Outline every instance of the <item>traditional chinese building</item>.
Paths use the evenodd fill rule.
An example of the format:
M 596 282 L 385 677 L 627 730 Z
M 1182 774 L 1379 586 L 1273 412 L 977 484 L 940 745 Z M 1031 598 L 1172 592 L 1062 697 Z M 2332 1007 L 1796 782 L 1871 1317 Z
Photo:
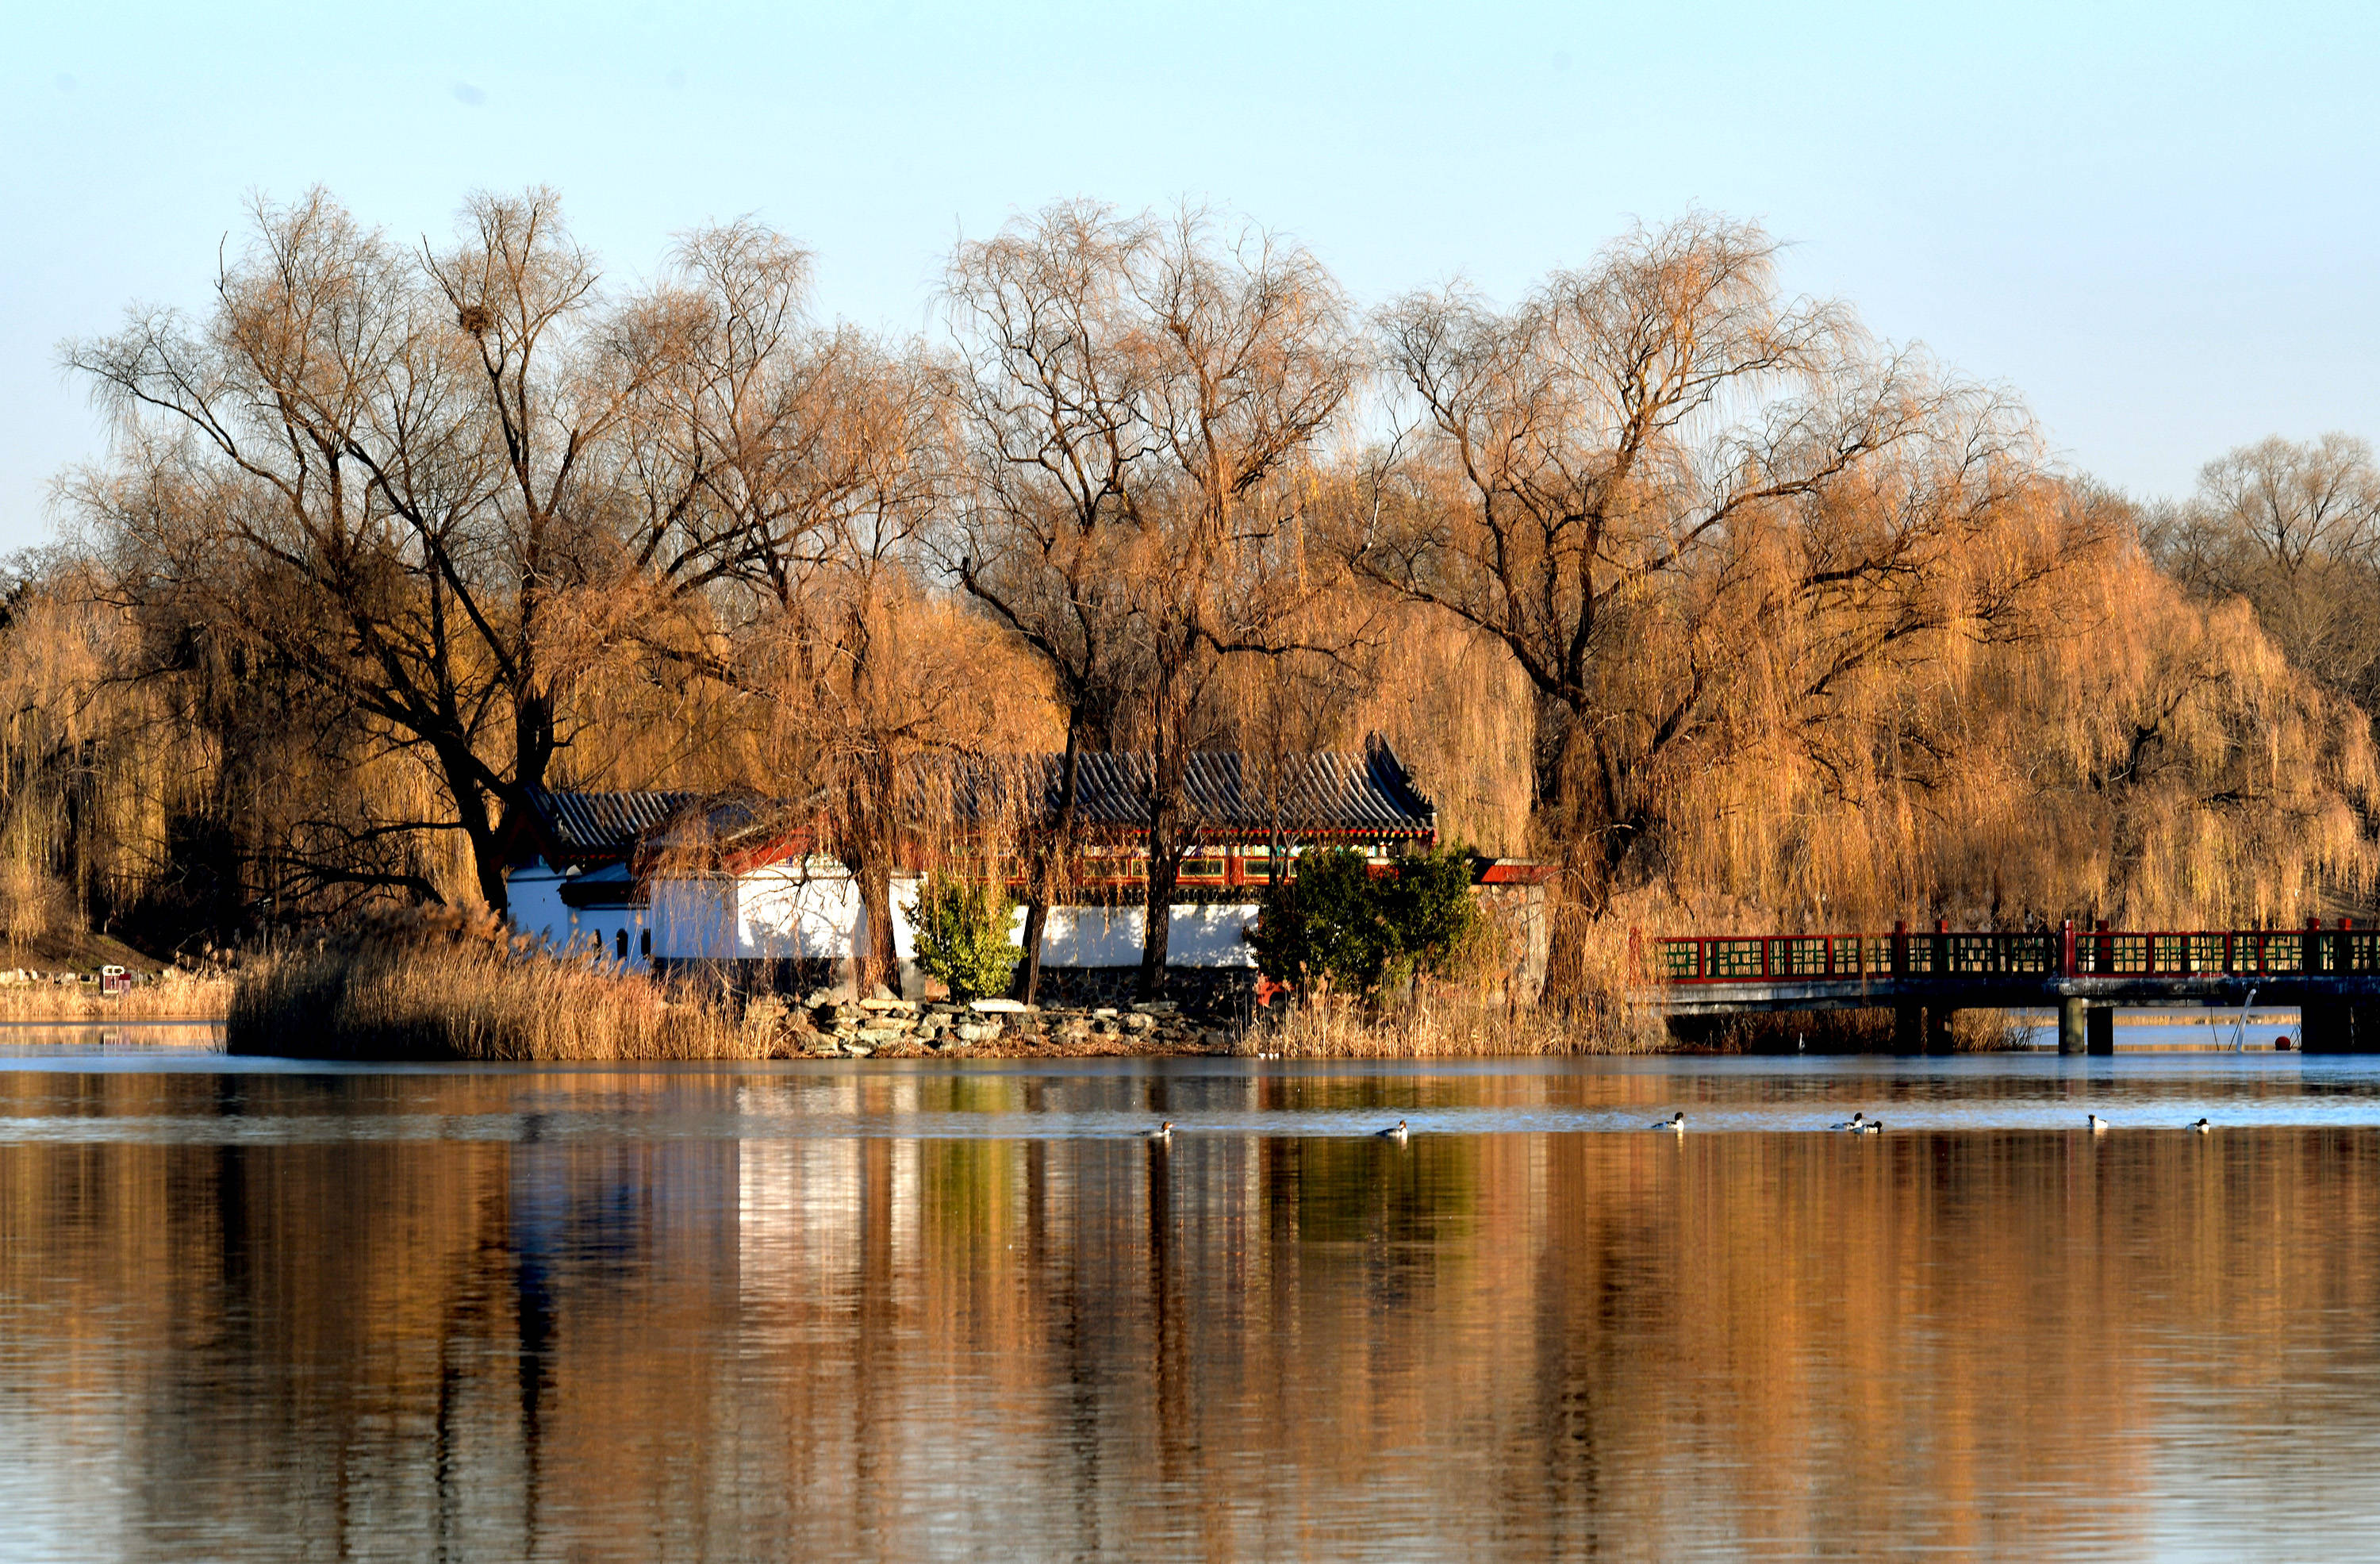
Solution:
M 814 806 L 680 792 L 531 791 L 528 805 L 504 822 L 513 923 L 559 949 L 591 949 L 634 971 L 690 961 L 772 964 L 789 985 L 828 978 L 868 944 L 866 914 L 848 867 L 815 850 L 821 825 Z M 1253 955 L 1242 937 L 1274 874 L 1293 879 L 1297 854 L 1325 846 L 1354 846 L 1378 859 L 1438 844 L 1437 812 L 1387 743 L 1374 739 L 1359 752 L 1308 752 L 1276 758 L 1208 751 L 1190 757 L 1178 829 L 1194 844 L 1181 863 L 1169 929 L 1169 962 L 1183 968 L 1252 968 Z M 1152 761 L 1146 752 L 1079 755 L 1069 905 L 1053 908 L 1044 937 L 1044 971 L 1137 968 L 1141 956 Z M 1062 793 L 1063 756 L 1041 754 L 1003 764 L 1004 786 L 1025 789 L 1028 830 L 1054 826 Z M 922 849 L 893 872 L 894 950 L 905 968 L 915 954 L 905 906 L 926 865 Z M 972 784 L 941 793 L 966 814 Z

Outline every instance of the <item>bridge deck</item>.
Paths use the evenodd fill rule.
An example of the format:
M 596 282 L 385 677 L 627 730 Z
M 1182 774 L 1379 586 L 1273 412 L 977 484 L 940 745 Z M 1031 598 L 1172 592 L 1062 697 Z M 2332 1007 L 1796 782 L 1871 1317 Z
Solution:
M 1764 1011 L 1840 1010 L 1914 1005 L 1955 1008 L 2054 1008 L 2066 999 L 2131 1008 L 2240 1007 L 2253 997 L 2258 1005 L 2294 1006 L 2311 999 L 2380 1003 L 2380 979 L 2245 977 L 2218 974 L 2186 978 L 2058 978 L 1978 982 L 1887 979 L 1871 982 L 1781 980 L 1662 986 L 1645 991 L 1650 1002 L 1669 1016 L 1705 1016 Z
M 1655 941 L 1643 991 L 1668 1015 L 1682 1017 L 1779 1010 L 1823 1010 L 1916 1006 L 1936 1008 L 2047 1007 L 2076 999 L 2094 1006 L 2238 1006 L 2254 997 L 2270 1004 L 2380 1003 L 2380 930 L 2330 929 L 2235 931 L 2077 931 L 2070 927 L 2028 932 L 1895 931 L 1888 935 L 1688 935 Z

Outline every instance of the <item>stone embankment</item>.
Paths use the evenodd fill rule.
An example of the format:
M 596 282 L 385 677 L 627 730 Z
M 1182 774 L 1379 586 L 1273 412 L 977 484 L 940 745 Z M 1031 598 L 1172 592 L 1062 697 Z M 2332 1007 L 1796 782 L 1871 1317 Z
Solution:
M 1162 1001 L 1121 1007 L 1076 1008 L 1028 1006 L 1001 998 L 962 1003 L 905 1000 L 885 996 L 851 1001 L 819 993 L 795 1005 L 768 995 L 754 998 L 744 1008 L 744 1027 L 757 1052 L 774 1057 L 993 1057 L 1050 1052 L 1083 1054 L 1223 1053 L 1232 1050 L 1241 1029 L 1184 1012 L 1175 1003 Z

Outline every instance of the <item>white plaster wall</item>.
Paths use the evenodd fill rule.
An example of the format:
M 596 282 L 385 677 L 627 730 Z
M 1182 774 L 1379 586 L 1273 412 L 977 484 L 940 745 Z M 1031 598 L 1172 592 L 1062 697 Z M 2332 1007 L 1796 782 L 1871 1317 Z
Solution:
M 736 878 L 655 878 L 649 888 L 656 923 L 656 954 L 678 959 L 771 959 L 806 957 L 832 959 L 847 956 L 858 910 L 856 893 L 847 875 L 810 875 L 790 863 L 757 870 Z
M 1046 967 L 1125 966 L 1137 964 L 1141 958 L 1146 916 L 1142 909 L 1051 907 L 1044 925 L 1041 959 Z M 1020 910 L 1012 937 L 1020 947 L 1023 943 L 1024 912 Z
M 848 958 L 861 916 L 857 887 L 845 873 L 821 873 L 795 863 L 757 869 L 740 876 L 734 886 L 736 934 L 734 948 L 717 950 L 716 955 L 770 959 L 793 958 L 840 959 Z
M 506 881 L 509 915 L 516 933 L 542 938 L 558 950 L 569 940 L 571 910 L 560 900 L 559 888 L 563 879 L 540 861 L 513 871 Z
M 848 959 L 868 935 L 858 886 L 840 865 L 786 863 L 753 870 L 735 879 L 654 879 L 650 884 L 657 956 L 688 959 Z M 894 877 L 892 884 L 894 952 L 905 960 L 915 957 L 915 931 L 906 912 L 917 890 L 914 877 Z
M 848 959 L 867 934 L 857 886 L 838 862 L 806 865 L 787 863 L 754 870 L 735 879 L 656 879 L 650 882 L 649 908 L 570 908 L 559 897 L 565 879 L 540 862 L 514 872 L 508 883 L 515 927 L 563 950 L 599 940 L 603 957 L 612 958 L 619 930 L 627 933 L 626 971 L 648 971 L 640 936 L 650 926 L 653 956 L 683 959 Z M 1145 915 L 1141 908 L 1051 908 L 1043 943 L 1044 965 L 1058 967 L 1132 966 L 1140 962 Z M 1169 955 L 1172 964 L 1196 967 L 1254 967 L 1254 951 L 1240 937 L 1260 912 L 1256 903 L 1183 906 L 1171 910 Z M 917 957 L 913 910 L 919 879 L 902 875 L 892 882 L 895 953 L 904 961 Z M 1021 943 L 1025 913 L 1018 910 L 1010 937 Z
M 1145 912 L 1141 908 L 1051 908 L 1043 935 L 1043 965 L 1053 967 L 1106 967 L 1136 965 L 1142 958 Z M 1193 967 L 1254 967 L 1256 952 L 1241 939 L 1243 931 L 1255 923 L 1260 910 L 1256 904 L 1209 904 L 1172 908 L 1170 916 L 1168 957 L 1171 965 Z M 1020 910 L 1011 937 L 1022 945 L 1025 914 Z
M 1168 953 L 1169 964 L 1196 967 L 1255 967 L 1256 951 L 1242 939 L 1243 932 L 1256 923 L 1261 909 L 1257 904 L 1207 904 L 1171 908 Z
M 736 923 L 730 883 L 698 879 L 656 880 L 650 885 L 649 898 L 655 933 L 655 955 L 678 959 L 723 956 L 732 953 Z
M 644 954 L 642 935 L 649 925 L 648 910 L 632 907 L 572 908 L 558 894 L 567 879 L 538 861 L 513 872 L 506 880 L 509 914 L 516 932 L 543 939 L 555 951 L 583 950 L 593 945 L 604 959 L 615 962 L 624 971 L 649 971 L 650 963 Z M 625 932 L 625 959 L 617 956 L 621 933 Z M 665 953 L 656 938 L 655 953 Z

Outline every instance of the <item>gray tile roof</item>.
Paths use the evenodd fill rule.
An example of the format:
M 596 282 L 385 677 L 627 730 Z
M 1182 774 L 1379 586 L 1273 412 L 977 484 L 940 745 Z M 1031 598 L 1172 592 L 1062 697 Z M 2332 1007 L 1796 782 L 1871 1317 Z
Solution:
M 1208 836 L 1262 841 L 1277 818 L 1286 837 L 1431 837 L 1435 833 L 1436 813 L 1388 745 L 1376 738 L 1361 752 L 1305 752 L 1271 759 L 1227 751 L 1196 751 L 1186 764 L 1183 827 Z M 753 797 L 675 791 L 576 792 L 531 788 L 528 794 L 541 831 L 566 860 L 617 858 L 662 837 L 663 826 L 695 825 L 694 811 L 703 813 L 698 837 L 722 845 L 752 836 L 783 818 L 783 806 Z M 992 798 L 1014 788 L 1030 800 L 1038 792 L 1042 818 L 1054 822 L 1062 787 L 1063 755 L 1036 754 L 931 764 L 915 779 L 911 806 L 920 814 L 979 818 L 992 810 Z M 1093 832 L 1135 832 L 1146 825 L 1154 760 L 1148 751 L 1086 751 L 1080 758 L 1076 825 Z
M 1184 781 L 1184 826 L 1260 838 L 1270 832 L 1276 813 L 1286 835 L 1343 834 L 1352 836 L 1422 837 L 1435 832 L 1435 810 L 1385 743 L 1375 743 L 1361 753 L 1311 752 L 1283 756 L 1276 765 L 1266 757 L 1226 751 L 1201 751 L 1189 756 Z M 1146 825 L 1154 760 L 1147 751 L 1087 753 L 1081 756 L 1077 824 L 1094 829 L 1135 829 Z M 1046 771 L 1046 808 L 1054 817 L 1062 793 L 1063 756 L 1036 756 Z
M 703 797 L 698 793 L 683 791 L 618 791 L 598 792 L 556 791 L 533 787 L 527 791 L 542 827 L 567 857 L 624 855 L 648 832 Z

